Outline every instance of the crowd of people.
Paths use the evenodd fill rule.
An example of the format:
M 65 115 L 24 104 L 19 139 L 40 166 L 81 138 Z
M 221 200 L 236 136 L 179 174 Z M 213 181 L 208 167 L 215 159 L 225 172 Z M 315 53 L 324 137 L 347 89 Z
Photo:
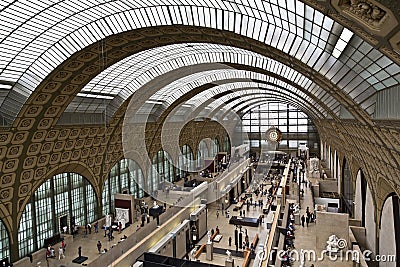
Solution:
M 285 251 L 282 256 L 282 266 L 289 266 L 293 263 L 293 259 L 290 256 L 290 251 L 295 248 L 294 244 L 295 236 L 295 220 L 294 216 L 295 208 L 292 202 L 289 206 L 289 216 L 286 227 L 286 232 L 285 236 L 284 249 Z
M 46 260 L 50 258 L 56 258 L 56 250 L 49 244 L 46 250 Z M 65 253 L 66 244 L 64 240 L 62 240 L 61 243 L 60 247 L 58 249 L 58 260 L 65 258 L 64 251 Z
M 305 225 L 305 223 L 308 228 L 309 224 L 310 223 L 315 223 L 316 221 L 315 213 L 314 212 L 310 212 L 309 207 L 307 207 L 306 210 L 306 216 L 303 214 L 301 218 L 301 223 L 303 228 Z

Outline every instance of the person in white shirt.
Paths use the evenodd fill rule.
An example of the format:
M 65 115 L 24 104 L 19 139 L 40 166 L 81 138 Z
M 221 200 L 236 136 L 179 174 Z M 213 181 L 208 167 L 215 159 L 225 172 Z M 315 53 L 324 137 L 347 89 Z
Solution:
M 64 252 L 62 247 L 59 247 L 58 253 L 59 251 L 59 257 L 58 257 L 60 261 L 61 258 L 65 258 Z

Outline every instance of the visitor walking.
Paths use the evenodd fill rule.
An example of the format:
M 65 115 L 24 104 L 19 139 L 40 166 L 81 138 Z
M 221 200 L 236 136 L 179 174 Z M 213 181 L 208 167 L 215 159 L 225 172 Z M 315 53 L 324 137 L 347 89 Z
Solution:
M 304 213 L 301 218 L 301 223 L 303 228 L 304 227 L 305 219 Z
M 61 245 L 61 246 L 63 250 L 63 252 L 65 252 L 66 244 L 64 240 L 62 240 Z
M 120 221 L 118 224 L 118 232 L 121 233 L 122 229 L 122 224 Z
M 97 244 L 98 253 L 102 253 L 101 252 L 102 245 L 100 241 L 98 241 Z
M 61 247 L 59 247 L 59 261 L 61 258 L 65 258 L 63 248 Z

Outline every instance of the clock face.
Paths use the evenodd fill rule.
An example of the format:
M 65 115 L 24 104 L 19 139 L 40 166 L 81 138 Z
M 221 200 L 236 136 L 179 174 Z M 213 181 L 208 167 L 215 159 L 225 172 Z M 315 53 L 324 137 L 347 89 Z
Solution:
M 277 141 L 278 137 L 278 133 L 275 131 L 271 131 L 269 134 L 269 139 L 272 141 Z
M 267 141 L 272 142 L 278 143 L 280 142 L 282 138 L 282 134 L 280 130 L 279 129 L 275 127 L 272 127 L 268 129 L 266 133 L 266 139 Z

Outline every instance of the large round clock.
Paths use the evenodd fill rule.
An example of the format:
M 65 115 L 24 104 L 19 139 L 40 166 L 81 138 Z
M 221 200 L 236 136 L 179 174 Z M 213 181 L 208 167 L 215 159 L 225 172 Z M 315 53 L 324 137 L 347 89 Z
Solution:
M 282 139 L 282 135 L 281 131 L 277 128 L 273 126 L 267 130 L 266 133 L 266 141 L 274 143 L 280 143 L 280 142 Z

